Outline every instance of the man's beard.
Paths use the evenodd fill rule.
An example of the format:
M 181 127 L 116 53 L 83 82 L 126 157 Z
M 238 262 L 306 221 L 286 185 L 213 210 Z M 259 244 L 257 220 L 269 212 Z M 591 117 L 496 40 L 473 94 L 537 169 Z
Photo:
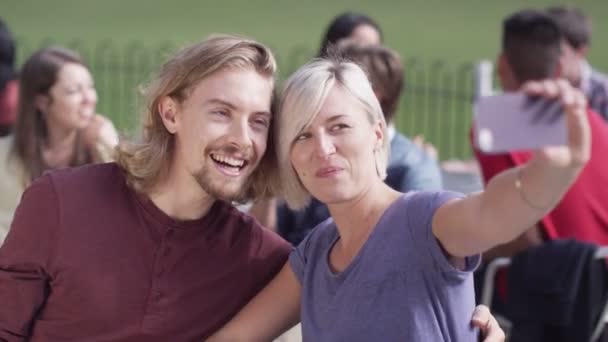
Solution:
M 201 169 L 193 174 L 193 176 L 202 189 L 208 194 L 214 198 L 232 202 L 243 202 L 246 198 L 246 196 L 248 185 L 247 179 L 239 178 L 239 180 L 232 180 L 226 179 L 222 181 L 219 175 L 213 175 L 214 170 L 211 170 L 212 165 L 208 165 L 213 162 L 205 163 L 205 164 Z

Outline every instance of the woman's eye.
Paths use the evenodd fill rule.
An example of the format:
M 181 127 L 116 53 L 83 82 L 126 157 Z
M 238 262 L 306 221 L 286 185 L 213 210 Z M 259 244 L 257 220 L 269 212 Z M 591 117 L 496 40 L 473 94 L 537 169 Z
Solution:
M 337 131 L 347 128 L 349 128 L 349 126 L 345 124 L 337 124 L 333 126 L 332 126 L 331 130 L 333 131 Z
M 299 135 L 298 135 L 295 140 L 296 141 L 301 141 L 306 139 L 310 137 L 310 134 L 308 133 L 303 133 Z

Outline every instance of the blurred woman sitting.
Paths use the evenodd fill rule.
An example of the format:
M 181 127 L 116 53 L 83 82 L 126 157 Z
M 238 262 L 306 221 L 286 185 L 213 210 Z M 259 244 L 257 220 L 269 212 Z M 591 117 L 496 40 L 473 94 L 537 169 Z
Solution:
M 21 71 L 17 122 L 13 134 L 0 139 L 0 158 L 3 162 L 0 167 L 0 243 L 4 240 L 20 197 L 25 187 L 46 170 L 83 165 L 89 163 L 110 161 L 113 157 L 113 151 L 118 142 L 118 135 L 110 120 L 96 113 L 97 95 L 90 71 L 78 54 L 68 49 L 57 47 L 49 47 L 37 51 L 26 61 Z

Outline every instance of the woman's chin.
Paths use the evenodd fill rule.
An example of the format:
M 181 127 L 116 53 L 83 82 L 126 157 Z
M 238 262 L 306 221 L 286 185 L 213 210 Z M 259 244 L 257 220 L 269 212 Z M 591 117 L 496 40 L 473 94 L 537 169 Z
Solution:
M 349 201 L 353 197 L 352 194 L 351 194 L 344 192 L 335 191 L 330 193 L 328 192 L 321 193 L 317 195 L 312 195 L 316 198 L 323 203 L 327 205 L 337 204 Z

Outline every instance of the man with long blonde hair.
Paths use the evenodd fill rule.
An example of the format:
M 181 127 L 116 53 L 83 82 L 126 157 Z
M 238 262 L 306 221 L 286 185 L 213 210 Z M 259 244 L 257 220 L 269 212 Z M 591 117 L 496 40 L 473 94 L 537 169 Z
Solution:
M 23 197 L 6 240 L 0 252 L 0 341 L 59 341 L 188 341 L 205 338 L 225 323 L 266 284 L 286 261 L 291 246 L 239 211 L 231 204 L 269 194 L 275 179 L 274 147 L 271 136 L 276 63 L 271 51 L 253 40 L 225 36 L 211 38 L 183 49 L 165 63 L 148 90 L 142 138 L 137 141 L 123 143 L 119 148 L 117 162 L 47 173 L 32 183 Z

